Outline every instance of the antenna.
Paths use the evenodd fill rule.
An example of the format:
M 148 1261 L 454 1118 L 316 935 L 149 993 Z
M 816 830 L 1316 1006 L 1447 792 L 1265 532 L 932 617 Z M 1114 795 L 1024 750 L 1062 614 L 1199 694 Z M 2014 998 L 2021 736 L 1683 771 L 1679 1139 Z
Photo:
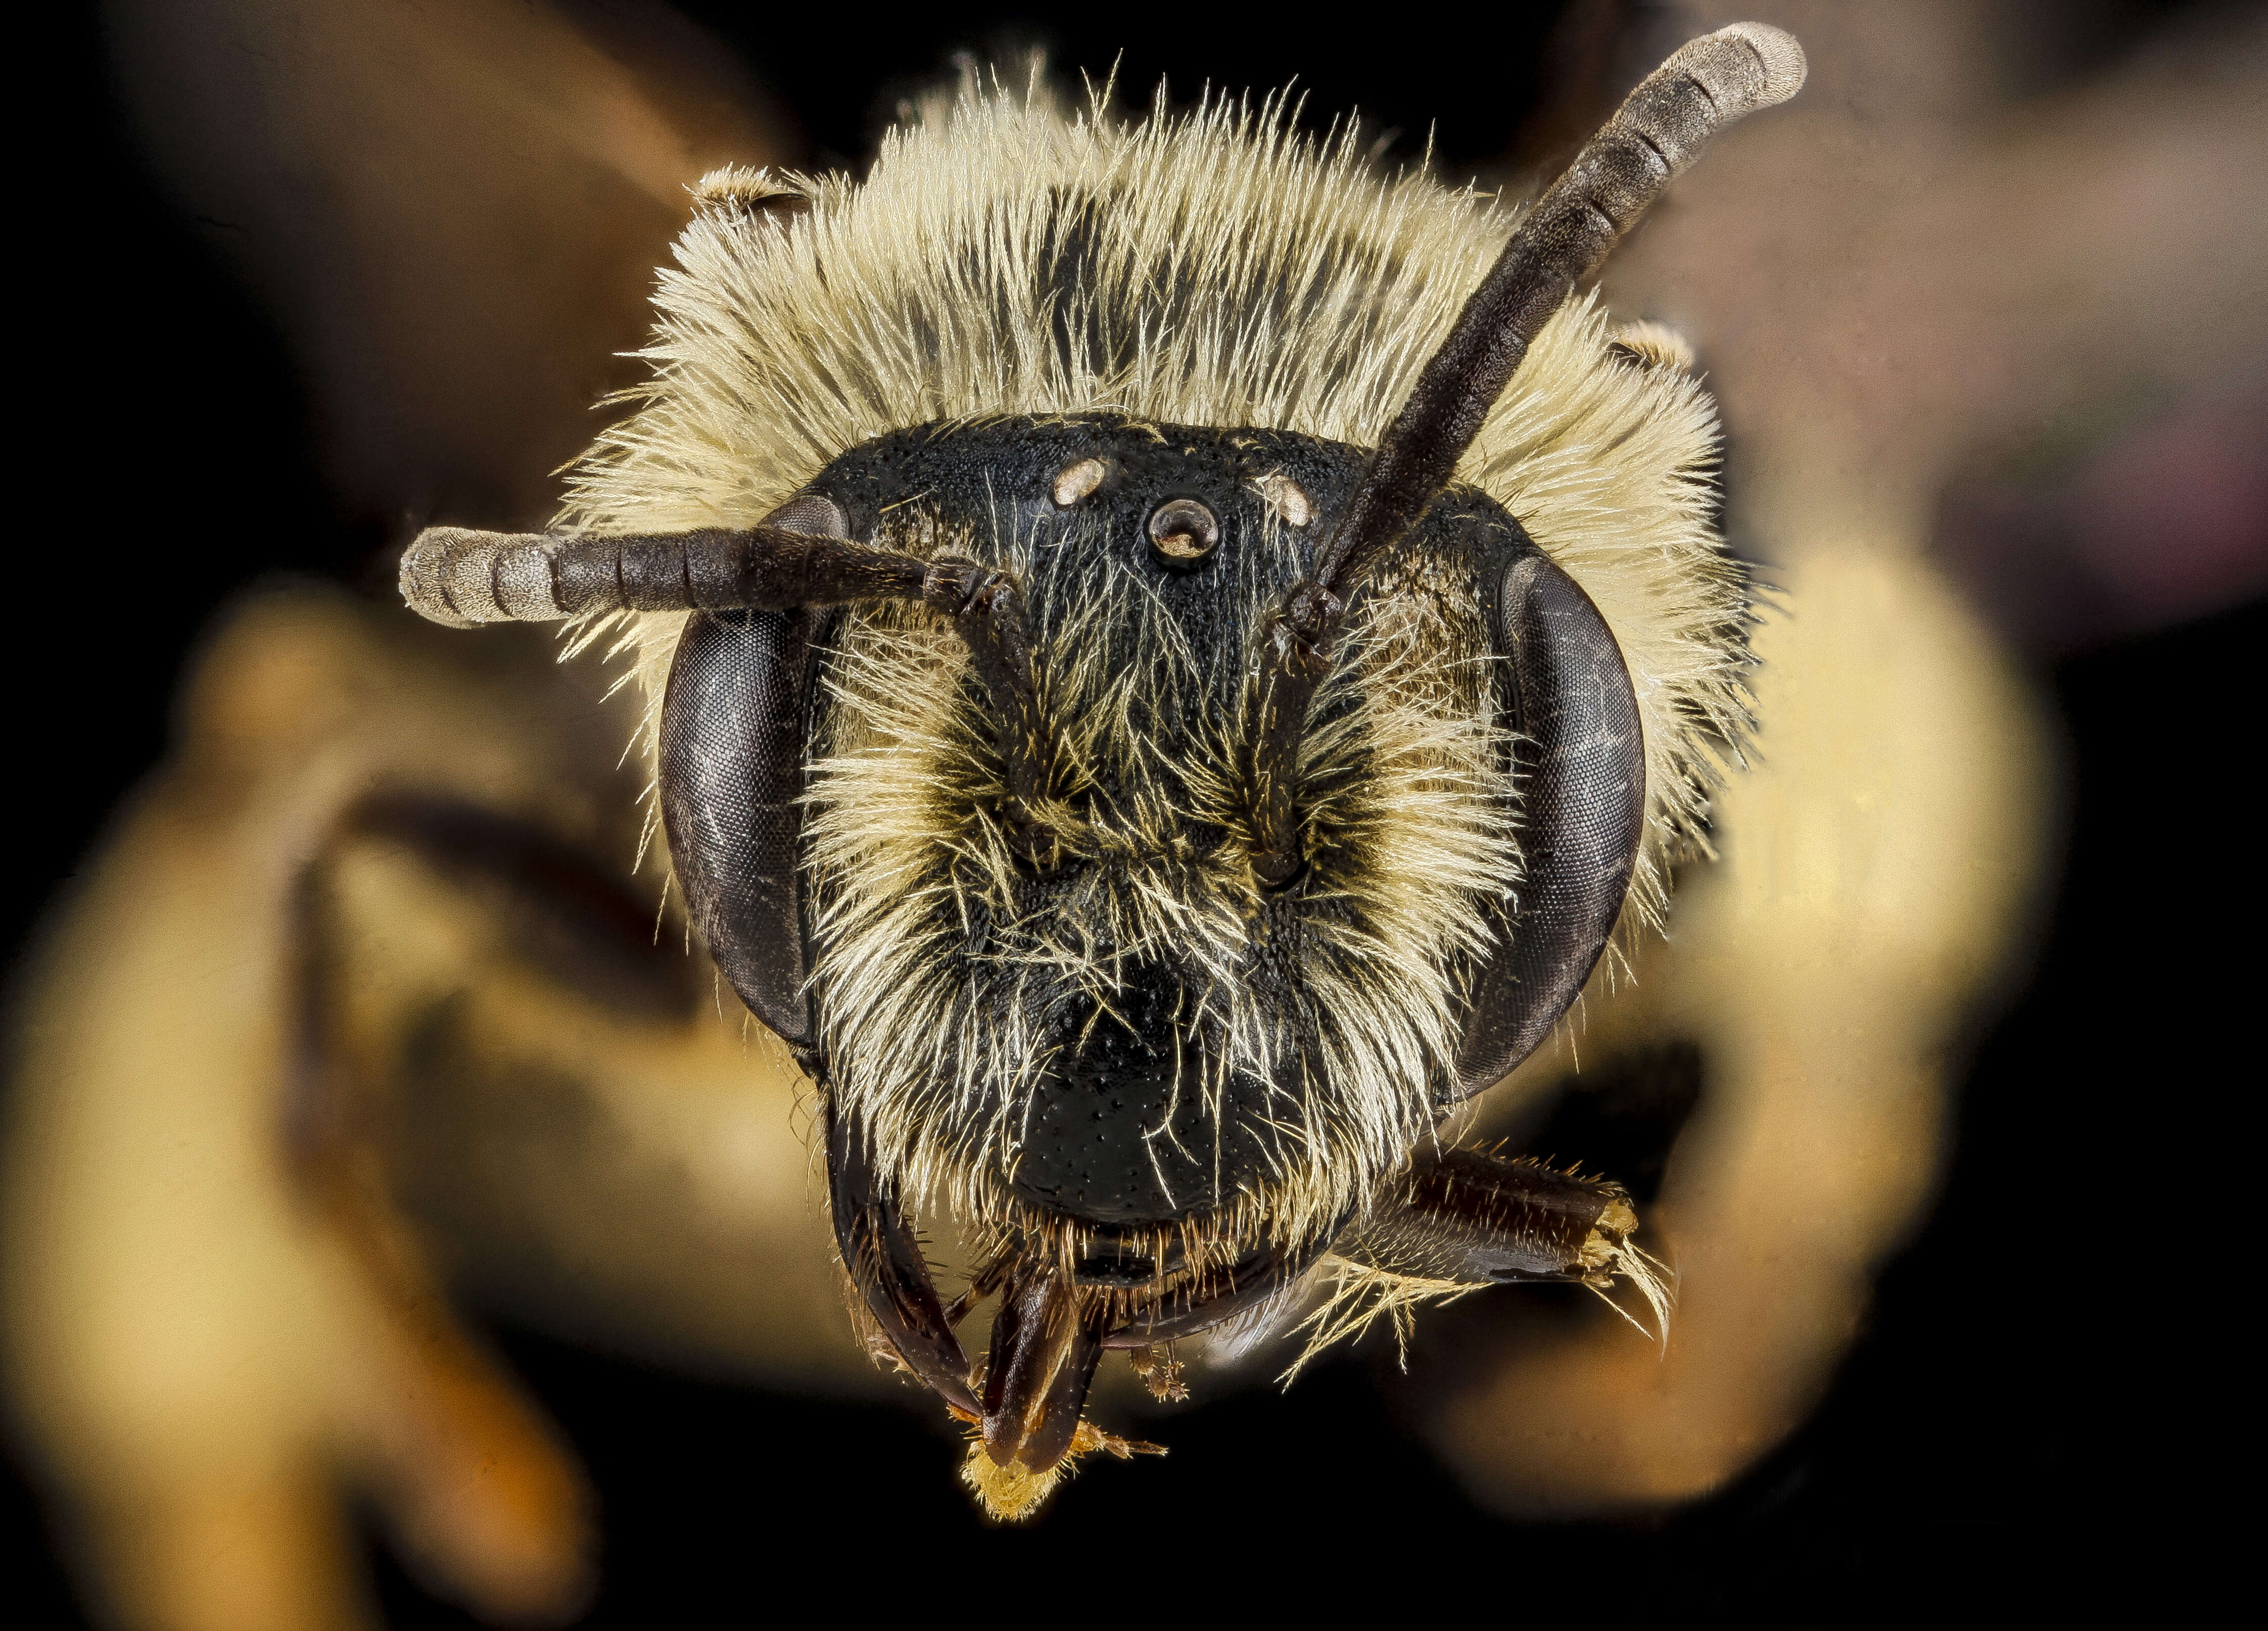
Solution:
M 1373 564 L 1405 537 L 1446 485 L 1546 321 L 1714 134 L 1749 114 L 1787 99 L 1804 84 L 1806 58 L 1793 36 L 1765 25 L 1742 22 L 1687 43 L 1641 83 L 1519 224 L 1492 268 L 1474 291 L 1378 445 L 1310 576 L 1289 590 L 1267 615 L 1261 632 L 1249 783 L 1256 872 L 1274 887 L 1292 881 L 1303 865 L 1293 797 L 1309 704 L 1335 662 L 1336 640 L 1352 591 Z

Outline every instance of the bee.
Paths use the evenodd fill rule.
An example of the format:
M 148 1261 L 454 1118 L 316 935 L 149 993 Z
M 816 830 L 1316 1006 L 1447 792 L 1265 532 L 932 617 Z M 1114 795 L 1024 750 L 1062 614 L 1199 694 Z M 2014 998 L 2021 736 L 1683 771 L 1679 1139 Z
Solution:
M 1176 1341 L 1282 1320 L 1321 1274 L 1339 1286 L 1317 1333 L 1350 1329 L 1348 1297 L 1376 1311 L 1506 1282 L 1629 1282 L 1666 1319 L 1668 1289 L 1616 1181 L 1455 1144 L 1461 1110 L 1550 1038 L 1601 962 L 1660 926 L 1675 861 L 1704 847 L 1711 791 L 1742 759 L 1751 581 L 1715 531 L 1715 408 L 1671 335 L 1615 327 L 1580 285 L 1713 133 L 1800 89 L 1805 57 L 1786 33 L 1743 23 L 1691 41 L 1643 82 L 1550 188 L 1514 220 L 1474 193 L 1372 170 L 1352 136 L 1300 138 L 1280 99 L 1129 122 L 973 80 L 949 110 L 892 133 L 863 182 L 729 168 L 710 175 L 660 290 L 652 383 L 577 467 L 559 530 L 538 535 L 429 528 L 402 557 L 402 595 L 435 622 L 550 621 L 637 654 L 658 825 L 691 917 L 723 977 L 814 1083 L 836 1242 L 865 1339 L 972 1430 L 964 1478 L 995 1517 L 1029 1515 L 1078 1456 L 1147 1451 L 1086 1419 L 1098 1363 L 1118 1348 L 1160 1398 L 1182 1393 Z M 971 1244 L 969 1283 L 947 1300 L 917 1225 L 928 1220 Z M 973 1360 L 960 1333 L 976 1305 L 998 1298 L 987 1353 Z

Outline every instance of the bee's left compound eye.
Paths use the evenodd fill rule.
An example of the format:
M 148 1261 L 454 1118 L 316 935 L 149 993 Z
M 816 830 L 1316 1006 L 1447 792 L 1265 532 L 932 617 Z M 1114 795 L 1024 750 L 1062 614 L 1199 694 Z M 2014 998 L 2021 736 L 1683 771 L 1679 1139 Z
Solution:
M 1197 500 L 1185 498 L 1168 501 L 1152 511 L 1146 529 L 1154 551 L 1170 564 L 1185 566 L 1196 563 L 1211 553 L 1219 540 L 1219 521 L 1211 509 Z

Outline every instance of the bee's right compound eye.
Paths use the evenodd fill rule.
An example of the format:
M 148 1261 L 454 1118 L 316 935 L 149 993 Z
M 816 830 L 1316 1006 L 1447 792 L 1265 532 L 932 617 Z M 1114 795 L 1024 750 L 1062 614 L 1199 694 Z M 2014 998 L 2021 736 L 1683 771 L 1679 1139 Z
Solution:
M 1514 748 L 1528 867 L 1516 919 L 1506 922 L 1497 948 L 1476 971 L 1457 1068 L 1460 1098 L 1491 1086 L 1537 1047 L 1572 1004 L 1602 954 L 1622 909 L 1644 834 L 1647 781 L 1642 720 L 1630 674 L 1612 631 L 1580 584 L 1530 543 L 1513 556 L 1497 587 L 1493 640 L 1516 723 Z

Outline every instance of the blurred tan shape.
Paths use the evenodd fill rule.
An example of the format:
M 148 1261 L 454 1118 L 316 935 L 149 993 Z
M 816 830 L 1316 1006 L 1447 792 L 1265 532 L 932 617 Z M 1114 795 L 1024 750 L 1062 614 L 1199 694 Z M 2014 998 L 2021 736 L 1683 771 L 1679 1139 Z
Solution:
M 1756 9 L 1805 40 L 1814 68 L 1802 96 L 1696 171 L 1609 266 L 1607 286 L 1616 309 L 1663 317 L 1694 339 L 1724 412 L 1734 459 L 1729 480 L 1735 525 L 1777 560 L 1813 546 L 1920 551 L 1947 482 L 1977 463 L 2083 444 L 2139 411 L 2268 362 L 2268 308 L 2257 298 L 2268 236 L 2268 18 L 2258 8 L 2203 20 L 2103 76 L 2032 101 L 2008 100 L 1999 76 L 2024 59 L 2031 7 L 1910 3 L 1877 5 L 1776 4 Z
M 295 1194 L 278 1155 L 280 892 L 373 782 L 398 771 L 493 809 L 528 809 L 602 847 L 636 795 L 602 766 L 631 732 L 586 673 L 544 681 L 540 644 L 515 648 L 512 680 L 467 678 L 481 658 L 333 602 L 276 602 L 222 637 L 188 705 L 179 760 L 127 815 L 56 928 L 30 990 L 8 1156 L 10 1357 L 26 1425 L 135 1626 L 351 1623 L 358 1600 L 336 1513 L 342 1477 L 379 1489 L 413 1548 L 496 1613 L 528 1605 L 572 1549 L 540 1472 L 552 1453 L 475 1348 L 444 1363 L 527 1481 L 514 1497 L 448 1455 L 418 1320 L 446 1317 L 373 1271 L 353 1231 L 373 1229 L 418 1270 L 556 1329 L 678 1362 L 834 1390 L 860 1385 L 784 1062 L 706 1002 L 697 1024 L 596 1009 L 516 954 L 509 922 L 397 846 L 351 845 L 334 880 L 349 951 L 343 1020 L 375 1119 L 357 1155 L 383 1175 L 342 1225 Z M 2024 12 L 1911 5 L 1756 8 L 1805 40 L 1814 77 L 1803 97 L 1698 166 L 1609 271 L 1618 312 L 1668 319 L 1697 343 L 1733 430 L 1735 530 L 1769 552 L 1788 608 L 1760 630 L 1763 759 L 1720 808 L 1721 865 L 1689 868 L 1668 946 L 1640 952 L 1636 987 L 1590 999 L 1584 1059 L 1654 1039 L 1699 1040 L 1710 1078 L 1647 1234 L 1682 1269 L 1684 1296 L 1665 1360 L 1618 1324 L 1516 1344 L 1436 1408 L 1435 1438 L 1481 1498 L 1512 1510 L 1587 1510 L 1680 1499 L 1734 1476 L 1800 1422 L 1851 1338 L 1874 1273 L 1916 1223 L 1941 1162 L 1950 1045 L 2009 957 L 2041 857 L 2048 782 L 2033 702 L 1923 555 L 1936 495 L 1967 464 L 2263 355 L 2259 31 L 2159 55 L 2084 91 L 2011 108 L 1992 77 Z M 548 470 L 588 440 L 587 403 L 646 320 L 638 298 L 676 220 L 675 182 L 764 138 L 760 118 L 708 145 L 654 83 L 534 8 L 119 4 L 121 72 L 181 198 L 216 219 L 311 358 L 350 481 L 388 504 L 459 484 L 497 520 L 549 509 Z M 1500 1114 L 1569 1062 L 1562 1049 L 1494 1096 Z
M 327 663 L 320 631 L 272 616 L 242 621 L 212 656 L 185 711 L 182 761 L 124 818 L 25 995 L 6 1191 L 11 1363 L 29 1432 L 72 1495 L 129 1624 L 214 1627 L 350 1623 L 357 1616 L 341 1597 L 340 1522 L 325 1486 L 338 1463 L 387 1463 L 409 1506 L 456 1506 L 463 1525 L 430 1533 L 439 1567 L 480 1593 L 516 1515 L 483 1510 L 481 1488 L 450 1488 L 457 1466 L 401 1465 L 388 1451 L 456 1436 L 430 1420 L 431 1368 L 343 1239 L 283 1172 L 281 1114 L 291 1044 L 289 904 L 295 877 L 377 743 L 355 740 L 360 675 Z M 579 1537 L 549 1537 L 551 1574 L 572 1573 Z
M 717 163 L 778 163 L 786 149 L 779 119 L 728 55 L 659 4 L 595 9 L 577 26 L 548 4 L 482 0 L 422 6 L 399 0 L 110 0 L 107 19 L 122 92 L 167 187 L 217 247 L 248 274 L 306 363 L 337 479 L 358 505 L 460 506 L 487 522 L 541 520 L 557 502 L 550 474 L 592 439 L 593 402 L 640 377 L 623 353 L 642 343 L 650 319 L 644 297 L 690 202 L 682 188 Z
M 428 631 L 324 590 L 258 598 L 220 631 L 188 687 L 173 757 L 123 813 L 35 957 L 18 1000 L 4 1183 L 7 1368 L 20 1433 L 48 1478 L 121 1623 L 137 1627 L 298 1627 L 359 1623 L 364 1613 L 340 1504 L 352 1488 L 374 1495 L 413 1564 L 441 1589 L 504 1620 L 557 1619 L 585 1590 L 587 1497 L 551 1430 L 446 1308 L 427 1252 L 457 1273 L 510 1281 L 554 1327 L 786 1380 L 850 1367 L 828 1241 L 812 1201 L 793 1072 L 709 1001 L 704 965 L 668 946 L 686 995 L 673 1007 L 597 1002 L 526 958 L 514 920 L 484 894 L 383 840 L 338 841 L 343 816 L 372 790 L 409 788 L 510 814 L 626 864 L 635 839 L 635 782 L 612 767 L 631 724 L 627 705 L 594 707 L 598 675 L 556 667 L 547 642 L 437 643 Z M 334 1162 L 296 1165 L 287 1152 L 298 958 L 291 903 L 315 862 L 333 870 L 342 1052 L 363 1089 Z M 481 1165 L 480 1138 L 441 1150 L 404 1134 L 402 1107 L 420 1070 L 509 1115 L 530 1080 L 605 1135 L 583 1147 L 593 1168 Z M 504 1226 L 470 1243 L 414 1228 L 398 1199 L 449 1195 L 469 1174 Z M 619 1209 L 627 1174 L 657 1173 L 695 1206 Z M 469 1057 L 456 1051 L 438 1016 L 478 1036 Z
M 1698 168 L 1609 270 L 1617 310 L 1666 317 L 1694 341 L 1727 416 L 1733 533 L 1764 552 L 1784 605 L 1757 631 L 1760 760 L 1724 790 L 1716 821 L 1722 861 L 1683 874 L 1668 944 L 1641 954 L 1634 988 L 1592 994 L 1579 1051 L 1592 1061 L 1644 1039 L 1696 1039 L 1708 1064 L 1703 1104 L 1672 1157 L 1651 1243 L 1680 1269 L 1682 1301 L 1661 1359 L 1609 1326 L 1517 1346 L 1435 1416 L 1435 1441 L 1480 1498 L 1512 1510 L 1585 1510 L 1679 1501 L 1734 1478 L 1799 1425 L 1856 1333 L 1873 1275 L 1917 1225 L 1940 1171 L 1958 1041 L 2007 972 L 2050 843 L 2051 757 L 2038 704 L 1926 556 L 1939 493 L 1964 470 L 2051 443 L 2100 437 L 2146 402 L 2176 400 L 2268 357 L 2268 179 L 2256 161 L 2268 131 L 2268 52 L 2257 13 L 2158 46 L 2112 77 L 2032 104 L 2008 104 L 1994 74 L 2023 53 L 2024 8 L 1911 5 L 1751 7 L 1803 40 L 1814 71 L 1801 99 Z M 1514 1105 L 1570 1063 L 1564 1047 L 1498 1091 Z
M 1764 759 L 1722 795 L 1719 862 L 1688 869 L 1675 903 L 1672 941 L 1640 957 L 1636 986 L 1593 1003 L 1579 1050 L 1591 1061 L 1646 1040 L 1692 1040 L 1705 1060 L 1704 1098 L 1675 1150 L 1649 1234 L 1679 1272 L 1679 1304 L 1662 1354 L 1616 1325 L 1534 1345 L 1441 1411 L 1436 1442 L 1482 1497 L 1521 1510 L 1576 1510 L 1674 1501 L 1706 1490 L 1741 1471 L 1799 1423 L 1854 1333 L 1881 1260 L 1904 1238 L 1931 1192 L 1942 1156 L 1949 1046 L 2003 959 L 2042 855 L 2043 731 L 2024 690 L 1966 612 L 1918 561 L 1888 552 L 1824 547 L 1783 572 L 1792 611 L 1759 631 Z

